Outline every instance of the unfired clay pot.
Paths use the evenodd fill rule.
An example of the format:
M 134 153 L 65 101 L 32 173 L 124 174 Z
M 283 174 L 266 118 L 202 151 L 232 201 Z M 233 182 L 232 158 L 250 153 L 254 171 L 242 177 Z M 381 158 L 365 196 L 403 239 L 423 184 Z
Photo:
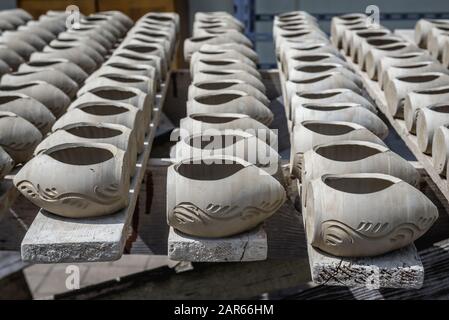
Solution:
M 443 125 L 435 129 L 432 144 L 432 155 L 433 165 L 436 171 L 441 175 L 446 176 L 447 172 L 447 164 L 449 157 L 449 129 L 447 125 Z
M 9 154 L 16 164 L 27 162 L 32 156 L 34 149 L 42 139 L 42 135 L 36 127 L 26 120 L 11 112 L 6 112 L 0 111 L 0 146 Z
M 129 165 L 124 151 L 110 144 L 92 143 L 68 143 L 55 146 L 46 150 L 35 157 L 24 166 L 14 178 L 14 184 L 25 197 L 36 205 L 50 212 L 61 216 L 73 218 L 82 218 L 107 215 L 114 213 L 128 205 L 129 199 Z
M 315 40 L 313 41 L 305 42 L 301 43 L 289 42 L 285 43 L 280 49 L 279 55 L 278 57 L 282 64 L 284 64 L 292 57 L 304 54 L 320 54 L 329 53 L 339 57 L 340 54 L 336 48 L 332 44 L 327 41 L 319 41 Z
M 293 73 L 296 67 L 309 65 L 324 64 L 335 64 L 342 65 L 348 68 L 348 64 L 342 59 L 340 55 L 335 55 L 331 53 L 317 53 L 313 54 L 301 54 L 295 55 L 291 57 L 282 64 L 284 74 Z
M 12 49 L 5 45 L 0 43 L 0 59 L 6 63 L 7 63 L 9 67 L 13 70 L 16 70 L 24 60 L 21 56 Z
M 418 109 L 417 113 L 416 128 L 416 133 L 418 142 L 418 146 L 422 152 L 430 154 L 432 150 L 432 145 L 433 137 L 435 130 L 439 127 L 444 125 L 449 124 L 449 105 L 446 103 L 441 103 L 437 104 L 434 104 L 427 107 Z
M 416 62 L 427 61 L 432 61 L 434 60 L 425 50 L 420 52 L 414 52 L 397 54 L 389 56 L 384 56 L 379 62 L 376 69 L 367 69 L 367 73 L 371 79 L 377 79 L 378 75 L 380 75 L 385 71 L 391 66 L 396 65 L 411 64 Z
M 90 56 L 78 49 L 75 47 L 73 48 L 57 50 L 49 52 L 37 52 L 32 54 L 29 61 L 55 59 L 66 59 L 74 63 L 80 67 L 88 74 L 92 73 L 97 68 L 97 64 Z
M 249 95 L 252 96 L 262 103 L 267 106 L 270 104 L 270 100 L 260 91 L 254 87 L 246 83 L 241 80 L 234 80 L 220 80 L 199 82 L 191 84 L 188 89 L 188 100 L 191 100 L 197 97 L 202 95 L 213 94 L 219 94 L 228 90 L 235 90 L 244 92 Z
M 154 83 L 153 79 L 143 76 L 134 75 L 116 74 L 107 74 L 91 80 L 84 85 L 78 92 L 78 97 L 85 93 L 99 87 L 109 86 L 128 87 L 132 88 L 136 88 L 149 95 L 153 97 L 155 90 Z
M 207 50 L 203 50 L 203 46 L 199 51 L 197 51 L 192 55 L 190 64 L 193 65 L 198 61 L 203 59 L 226 60 L 236 60 L 246 64 L 247 65 L 254 68 L 257 68 L 257 65 L 249 58 L 240 52 L 233 49 L 218 49 L 217 51 Z
M 346 28 L 356 26 L 362 26 L 366 25 L 368 19 L 366 15 L 361 13 L 351 13 L 347 14 L 333 17 L 331 21 L 331 36 L 332 42 L 337 48 L 341 49 L 342 47 L 341 39 L 344 31 Z
M 325 63 L 321 64 L 303 64 L 299 65 L 292 69 L 288 70 L 287 79 L 299 80 L 311 78 L 327 74 L 334 72 L 338 72 L 344 75 L 355 83 L 359 86 L 363 85 L 359 76 L 358 76 L 344 64 L 332 63 Z
M 26 42 L 22 40 L 18 39 L 11 39 L 5 40 L 0 37 L 0 40 L 1 48 L 6 48 L 11 50 L 15 54 L 14 58 L 16 61 L 19 57 L 22 61 L 26 61 L 29 60 L 30 56 L 37 51 L 35 48 Z M 4 55 L 5 54 L 1 51 L 2 55 Z M 18 67 L 17 65 L 16 68 Z
M 261 76 L 257 69 L 240 61 L 228 59 L 227 60 L 223 59 L 218 60 L 214 59 L 201 59 L 190 65 L 190 70 L 192 75 L 201 70 L 214 70 L 219 71 L 224 70 L 222 71 L 231 70 L 240 70 L 245 71 L 255 77 L 261 80 Z
M 426 48 L 427 44 L 427 38 L 428 34 L 433 27 L 438 26 L 444 26 L 449 27 L 449 20 L 441 19 L 442 20 L 432 19 L 421 19 L 419 20 L 418 20 L 415 26 L 415 42 L 422 48 Z
M 257 53 L 251 48 L 246 46 L 246 45 L 235 43 L 225 43 L 221 44 L 203 44 L 198 51 L 208 53 L 214 52 L 213 53 L 225 51 L 229 50 L 233 50 L 238 52 L 251 60 L 256 64 L 260 61 L 259 60 Z
M 394 116 L 400 117 L 403 112 L 404 100 L 408 92 L 415 90 L 420 90 L 433 88 L 445 85 L 449 85 L 449 75 L 443 73 L 433 72 L 431 73 L 423 73 L 401 77 L 391 80 L 385 88 L 385 94 L 390 113 Z
M 136 136 L 137 145 L 139 153 L 143 151 L 143 144 L 145 132 L 145 128 L 143 125 L 143 121 L 142 112 L 138 109 L 129 104 L 110 101 L 106 102 L 93 102 L 76 105 L 56 121 L 52 129 L 54 131 L 67 125 L 80 122 L 87 122 L 110 123 L 123 125 L 133 130 Z
M 87 78 L 86 82 L 99 77 L 103 75 L 112 74 L 137 75 L 145 76 L 151 79 L 157 79 L 156 70 L 153 66 L 142 64 L 135 64 L 128 62 L 107 62 L 99 69 L 92 74 Z
M 295 120 L 294 124 L 309 120 L 334 121 L 340 121 L 353 122 L 365 127 L 383 140 L 388 134 L 388 128 L 379 117 L 372 112 L 362 106 L 342 103 L 335 103 L 333 107 L 332 103 L 326 106 L 309 104 L 301 105 L 295 107 Z
M 34 47 L 37 51 L 41 51 L 46 46 L 46 42 L 34 34 L 34 35 L 24 31 L 18 31 L 14 30 L 16 31 L 6 31 L 1 34 L 1 38 L 6 42 L 12 40 L 18 39 L 28 43 L 29 44 Z
M 32 124 L 44 135 L 49 132 L 56 119 L 50 111 L 41 103 L 33 98 L 23 94 L 18 93 L 10 94 L 0 94 L 0 111 L 4 111 L 11 112 L 19 116 L 28 121 Z
M 123 63 L 130 64 L 135 66 L 146 65 L 151 68 L 154 68 L 155 72 L 154 80 L 158 83 L 161 79 L 165 79 L 166 74 L 161 69 L 160 58 L 155 56 L 145 56 L 130 52 L 125 52 L 117 50 L 112 57 L 107 60 L 107 65 L 114 63 Z M 122 70 L 117 73 L 123 73 L 123 70 Z M 126 72 L 127 75 L 132 73 Z
M 14 162 L 13 160 L 5 150 L 0 146 L 0 180 L 3 179 L 4 176 L 10 173 L 10 172 L 14 167 Z
M 234 235 L 254 228 L 276 212 L 279 207 L 284 203 L 286 196 L 284 188 L 277 180 L 270 175 L 264 174 L 262 169 L 239 158 L 222 156 L 217 156 L 213 158 L 207 158 L 196 164 L 189 159 L 177 163 L 169 167 L 167 174 L 167 218 L 169 225 L 182 232 L 193 236 L 219 238 Z M 243 189 L 241 187 L 243 181 L 252 181 L 255 187 Z
M 442 86 L 434 88 L 422 90 L 415 90 L 408 93 L 404 101 L 404 118 L 406 127 L 410 133 L 415 133 L 416 117 L 417 112 L 420 108 L 424 108 L 433 104 L 447 101 L 449 98 L 449 86 Z
M 240 80 L 251 85 L 260 91 L 265 94 L 266 93 L 266 89 L 264 85 L 261 80 L 246 72 L 247 71 L 228 69 L 230 70 L 222 70 L 218 71 L 213 69 L 205 69 L 199 71 L 193 75 L 193 83 L 204 82 L 209 81 L 226 80 L 235 79 Z
M 358 173 L 356 174 L 325 175 L 311 182 L 308 189 L 306 204 L 306 229 L 312 246 L 332 255 L 346 257 L 355 257 L 374 256 L 382 254 L 407 246 L 424 234 L 438 218 L 438 211 L 435 205 L 422 193 L 409 184 L 393 176 L 375 173 Z
M 83 122 L 79 123 L 74 123 L 60 128 L 51 134 L 38 145 L 34 151 L 34 155 L 37 155 L 55 146 L 67 143 L 76 143 L 80 142 L 87 143 L 106 143 L 111 144 L 124 151 L 128 159 L 130 174 L 134 176 L 137 156 L 137 144 L 135 136 L 132 130 L 122 125 L 107 123 L 94 123 Z
M 226 90 L 218 94 L 213 94 L 198 96 L 192 100 L 187 102 L 187 114 L 206 113 L 241 113 L 246 114 L 258 121 L 268 125 L 273 121 L 273 113 L 262 103 L 253 97 L 241 91 Z
M 70 103 L 70 98 L 62 91 L 56 87 L 46 82 L 42 81 L 32 81 L 26 84 L 18 85 L 0 85 L 0 94 L 4 94 L 19 93 L 26 95 L 40 102 L 48 108 L 56 118 L 63 114 Z
M 373 133 L 364 127 L 355 123 L 340 121 L 332 121 L 310 120 L 296 124 L 293 128 L 290 159 L 292 174 L 298 178 L 300 178 L 303 159 L 303 154 L 307 151 L 319 145 L 339 141 L 352 141 L 350 140 L 366 141 L 385 146 L 382 140 Z
M 71 98 L 74 98 L 79 88 L 76 82 L 72 80 L 69 76 L 58 70 L 54 69 L 42 69 L 42 70 L 23 72 L 17 72 L 3 76 L 1 80 L 1 85 L 15 85 L 26 84 L 32 81 L 37 81 L 41 80 L 53 85 L 61 90 L 68 96 Z
M 60 71 L 68 76 L 80 86 L 86 79 L 88 75 L 77 65 L 65 59 L 52 59 L 48 60 L 37 60 L 20 65 L 18 72 L 28 72 L 41 70 L 49 68 L 56 69 Z

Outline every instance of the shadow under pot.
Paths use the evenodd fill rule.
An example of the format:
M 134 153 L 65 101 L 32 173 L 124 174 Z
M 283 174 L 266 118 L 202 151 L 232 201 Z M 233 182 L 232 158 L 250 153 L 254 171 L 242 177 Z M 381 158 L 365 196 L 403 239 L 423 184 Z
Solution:
M 301 180 L 303 184 L 302 193 L 303 206 L 307 197 L 309 182 L 325 174 L 373 173 L 387 174 L 398 178 L 406 182 L 415 187 L 419 187 L 420 176 L 417 170 L 407 161 L 386 147 L 375 143 L 364 141 L 337 141 L 326 144 L 319 145 L 304 153 L 303 167 L 301 173 Z
M 55 146 L 67 143 L 104 143 L 111 144 L 125 152 L 129 165 L 130 175 L 134 177 L 137 154 L 137 143 L 135 135 L 132 130 L 122 125 L 107 123 L 96 123 L 80 122 L 67 125 L 55 131 L 41 142 L 36 148 L 34 152 L 35 156 Z
M 125 103 L 133 106 L 142 111 L 143 125 L 146 134 L 150 128 L 152 105 L 151 99 L 140 90 L 133 88 L 124 88 L 116 87 L 117 89 L 113 87 L 99 87 L 99 89 L 96 93 L 92 92 L 87 92 L 74 101 L 69 108 L 72 109 L 80 105 L 87 103 L 104 102 L 104 103 L 113 102 Z M 126 89 L 132 89 L 136 90 L 135 92 Z M 140 92 L 143 95 L 139 95 Z
M 14 167 L 14 161 L 6 151 L 0 146 L 0 180 L 4 178 L 7 174 L 9 174 Z
M 196 82 L 191 84 L 188 89 L 188 100 L 192 100 L 199 96 L 210 94 L 219 94 L 225 92 L 228 90 L 235 90 L 244 92 L 249 95 L 255 98 L 266 106 L 269 107 L 270 101 L 266 95 L 251 85 L 240 80 L 218 80 L 212 81 Z
M 382 146 L 386 146 L 383 141 L 373 133 L 364 127 L 356 123 L 341 121 L 331 121 L 310 120 L 299 123 L 293 127 L 291 142 L 291 154 L 290 158 L 291 168 L 291 173 L 300 180 L 301 176 L 301 172 L 303 165 L 303 159 L 304 153 L 319 145 L 340 141 L 350 141 L 354 140 L 371 142 Z
M 18 72 L 30 72 L 37 71 L 50 68 L 58 70 L 70 77 L 74 81 L 78 84 L 78 86 L 82 85 L 88 76 L 79 66 L 71 62 L 66 59 L 51 59 L 47 60 L 37 60 L 23 64 L 19 67 Z
M 424 73 L 400 77 L 391 80 L 385 88 L 385 95 L 390 113 L 394 116 L 403 118 L 404 101 L 408 93 L 415 90 L 431 89 L 437 87 L 449 84 L 449 75 L 437 72 L 433 72 L 431 73 Z
M 41 70 L 25 72 L 17 72 L 3 76 L 1 80 L 1 85 L 15 85 L 26 84 L 32 81 L 37 81 L 41 80 L 53 85 L 63 91 L 69 98 L 74 98 L 79 88 L 76 82 L 71 79 L 70 77 L 58 70 L 54 69 L 43 69 Z
M 56 119 L 50 111 L 41 103 L 35 99 L 20 93 L 12 94 L 6 94 L 0 93 L 0 111 L 4 111 L 11 112 L 19 116 L 28 121 L 32 124 L 44 135 L 49 132 Z
M 0 59 L 4 62 L 13 70 L 17 70 L 17 69 L 21 64 L 25 62 L 24 58 L 23 58 L 11 48 L 9 48 L 7 44 L 1 43 L 0 44 Z
M 97 69 L 97 65 L 95 61 L 88 55 L 75 47 L 75 48 L 62 49 L 49 52 L 36 52 L 31 55 L 30 60 L 32 62 L 37 60 L 60 59 L 58 58 L 66 59 L 74 63 L 83 69 L 87 74 L 91 74 L 93 72 Z
M 324 175 L 310 183 L 307 195 L 305 217 L 307 234 L 311 245 L 316 248 L 334 256 L 347 257 L 356 257 L 377 256 L 409 245 L 428 231 L 438 217 L 438 211 L 435 205 L 421 192 L 409 184 L 393 176 L 372 173 L 356 174 Z
M 39 144 L 42 139 L 42 135 L 36 127 L 26 120 L 11 112 L 0 111 L 0 146 L 9 154 L 16 164 L 25 163 L 31 158 L 35 147 Z
M 195 83 L 211 81 L 224 80 L 230 80 L 234 79 L 242 81 L 249 84 L 257 89 L 266 95 L 266 89 L 262 81 L 245 71 L 241 70 L 219 70 L 221 71 L 210 69 L 205 70 L 201 70 L 196 73 L 192 75 L 192 82 Z
M 258 121 L 244 114 L 232 113 L 199 113 L 197 114 L 192 114 L 180 120 L 180 134 L 181 138 L 184 138 L 194 134 L 200 134 L 209 131 L 239 130 L 255 135 L 276 150 L 278 145 L 278 136 L 270 129 L 265 125 Z
M 447 176 L 447 163 L 449 159 L 449 125 L 444 125 L 437 128 L 434 133 L 432 144 L 432 155 L 433 165 L 435 169 L 439 174 L 443 176 Z
M 82 218 L 100 216 L 115 213 L 129 204 L 129 165 L 123 151 L 110 144 L 92 143 L 68 143 L 55 146 L 46 150 L 35 157 L 24 166 L 14 178 L 14 183 L 18 190 L 31 202 L 47 211 L 60 216 L 72 218 Z
M 199 159 L 221 155 L 236 157 L 242 159 L 255 165 L 263 170 L 268 174 L 274 176 L 280 183 L 284 185 L 284 179 L 280 163 L 279 153 L 256 135 L 240 130 L 228 130 L 223 131 L 211 130 L 201 133 L 194 134 L 183 138 L 170 149 L 170 158 L 175 162 L 179 162 L 186 159 L 192 158 Z
M 33 98 L 41 103 L 57 118 L 64 113 L 67 108 L 70 104 L 71 100 L 63 91 L 52 85 L 44 81 L 32 81 L 26 84 L 16 85 L 0 85 L 0 95 L 23 94 L 32 98 Z
M 431 154 L 432 150 L 432 143 L 434 134 L 436 129 L 441 126 L 449 124 L 449 104 L 445 103 L 441 103 L 437 104 L 431 105 L 425 108 L 418 109 L 417 113 L 416 128 L 416 132 L 419 150 L 427 154 Z
M 216 238 L 226 237 L 238 234 L 254 228 L 276 212 L 286 200 L 286 194 L 284 188 L 275 178 L 256 166 L 236 157 L 217 156 L 200 160 L 190 159 L 184 160 L 169 167 L 167 174 L 167 219 L 169 225 L 186 234 L 194 236 Z M 254 187 L 250 188 L 241 188 L 249 180 Z
M 361 106 L 341 103 L 337 103 L 334 105 L 330 104 L 324 107 L 322 106 L 310 104 L 311 105 L 303 105 L 295 107 L 295 120 L 294 124 L 309 120 L 332 121 L 343 121 L 356 123 L 366 128 L 383 140 L 388 134 L 388 128 L 382 120 L 376 115 L 367 109 Z
M 136 138 L 138 153 L 141 153 L 144 149 L 145 128 L 143 126 L 143 121 L 142 112 L 138 109 L 128 104 L 115 102 L 93 102 L 82 104 L 70 109 L 59 119 L 55 123 L 52 130 L 55 131 L 71 124 L 82 122 L 107 123 L 122 125 L 132 130 Z
M 199 113 L 239 113 L 246 114 L 258 121 L 268 126 L 273 120 L 273 113 L 262 103 L 253 97 L 248 95 L 244 92 L 227 90 L 219 94 L 202 95 L 197 97 L 192 100 L 187 102 L 187 115 Z
M 115 74 L 106 74 L 99 77 L 85 83 L 85 84 L 78 92 L 78 97 L 98 87 L 111 86 L 125 87 L 136 88 L 149 95 L 153 97 L 155 90 L 155 84 L 154 80 L 144 76 L 133 75 Z

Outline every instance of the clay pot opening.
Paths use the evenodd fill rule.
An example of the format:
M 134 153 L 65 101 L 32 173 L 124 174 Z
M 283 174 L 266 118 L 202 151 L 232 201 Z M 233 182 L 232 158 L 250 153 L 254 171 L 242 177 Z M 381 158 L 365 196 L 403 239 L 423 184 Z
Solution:
M 394 51 L 402 49 L 406 47 L 406 45 L 404 44 L 400 44 L 398 45 L 392 46 L 390 47 L 378 48 L 379 50 L 386 51 Z
M 140 79 L 128 77 L 124 77 L 119 75 L 104 75 L 101 77 L 104 77 L 114 81 L 126 83 L 135 83 L 142 82 L 142 80 Z
M 201 23 L 206 24 L 214 24 L 221 23 L 221 21 L 215 18 L 208 18 L 207 19 L 203 19 L 197 20 Z
M 224 66 L 229 65 L 235 63 L 235 61 L 225 60 L 208 60 L 200 59 L 201 62 L 212 66 Z
M 330 57 L 330 55 L 320 54 L 322 55 L 315 55 L 301 56 L 297 56 L 293 58 L 294 60 L 299 61 L 314 62 L 322 60 Z
M 433 94 L 440 94 L 449 93 L 449 87 L 445 87 L 441 89 L 436 89 L 426 90 L 416 91 L 417 93 L 422 94 L 432 95 Z
M 62 63 L 64 61 L 54 61 L 48 60 L 50 61 L 31 61 L 27 63 L 29 66 L 36 67 L 43 67 L 50 66 L 56 64 Z
M 346 21 L 350 21 L 359 19 L 364 18 L 365 18 L 364 16 L 357 14 L 355 15 L 346 15 L 338 17 L 340 19 Z
M 38 83 L 25 83 L 27 84 L 13 85 L 1 85 L 0 88 L 1 91 L 14 91 L 24 89 L 33 86 L 38 85 Z
M 433 111 L 440 113 L 449 113 L 449 105 L 447 104 L 439 104 L 441 105 L 437 105 L 429 106 L 429 110 L 430 109 Z
M 292 82 L 300 84 L 301 83 L 307 84 L 308 83 L 313 83 L 318 82 L 327 78 L 331 77 L 331 74 L 327 74 L 325 75 L 313 78 L 301 80 L 292 80 Z
M 101 163 L 109 160 L 114 157 L 113 153 L 106 149 L 100 148 L 93 146 L 73 146 L 65 148 L 60 148 L 53 151 L 50 149 L 47 155 L 56 160 L 63 163 L 71 165 L 92 165 Z
M 117 56 L 130 59 L 132 60 L 141 61 L 147 61 L 151 59 L 144 57 L 140 57 L 133 55 L 125 53 L 118 53 Z
M 371 177 L 347 177 L 339 176 L 337 177 L 323 176 L 322 179 L 325 184 L 332 188 L 342 192 L 358 194 L 366 194 L 373 193 L 384 190 L 393 185 L 394 185 L 394 182 L 386 179 Z
M 282 37 L 286 38 L 290 38 L 299 37 L 310 34 L 310 32 L 299 32 L 290 34 L 282 35 Z
M 79 126 L 74 126 L 70 128 L 64 129 L 69 133 L 78 137 L 92 139 L 101 139 L 110 138 L 118 136 L 123 133 L 119 130 L 105 127 L 100 127 L 93 125 L 81 125 Z
M 285 13 L 281 14 L 278 16 L 279 20 L 287 19 L 295 17 L 302 17 L 301 15 L 296 12 L 292 12 L 288 13 Z
M 397 79 L 404 82 L 415 83 L 423 83 L 432 81 L 440 77 L 437 75 L 429 75 L 421 76 L 417 75 L 415 76 L 410 76 L 398 77 Z
M 383 31 L 385 32 L 378 32 L 380 31 L 374 32 L 375 31 L 371 32 L 358 32 L 357 35 L 358 36 L 362 38 L 377 37 L 382 36 L 387 34 L 389 32 Z
M 417 52 L 415 53 L 411 53 L 402 55 L 394 56 L 390 56 L 390 58 L 399 59 L 407 59 L 415 57 L 422 55 L 424 54 L 422 53 Z
M 107 99 L 110 100 L 122 100 L 129 99 L 135 97 L 137 96 L 134 92 L 126 90 L 127 89 L 120 90 L 122 89 L 113 89 L 115 88 L 104 89 L 100 87 L 101 88 L 96 88 L 90 92 L 101 98 Z
M 309 25 L 307 21 L 305 20 L 295 20 L 294 22 L 284 23 L 286 24 L 279 25 L 279 29 L 280 28 L 284 30 L 292 30 L 292 28 L 297 28 Z
M 55 45 L 49 45 L 49 47 L 60 50 L 62 50 L 74 48 L 74 46 L 77 44 L 67 45 L 62 45 L 59 44 Z
M 324 44 L 318 44 L 320 45 L 316 45 L 308 47 L 304 47 L 299 50 L 301 50 L 305 51 L 318 49 L 324 46 Z
M 212 105 L 219 105 L 225 103 L 227 103 L 231 101 L 239 98 L 243 96 L 242 94 L 228 93 L 225 94 L 209 95 L 208 95 L 196 97 L 194 99 L 198 102 L 203 104 Z
M 165 22 L 169 21 L 173 21 L 173 19 L 169 17 L 163 16 L 151 15 L 151 16 L 144 18 L 147 19 L 162 21 L 166 21 Z
M 346 134 L 356 129 L 348 125 L 336 123 L 314 122 L 304 122 L 303 125 L 306 128 L 312 131 L 323 135 L 332 136 L 336 136 Z
M 340 91 L 335 91 L 337 92 L 316 93 L 298 93 L 298 96 L 308 99 L 324 99 L 332 97 L 337 95 L 341 93 Z
M 299 24 L 295 26 L 284 27 L 286 26 L 280 28 L 283 30 L 286 31 L 302 31 L 307 29 L 308 27 L 308 25 L 304 24 Z
M 78 39 L 74 38 L 68 38 L 64 39 L 57 39 L 58 42 L 62 42 L 71 43 L 79 41 Z
M 223 54 L 227 51 L 206 51 L 200 50 L 198 51 L 202 54 L 216 55 L 221 54 Z
M 0 96 L 0 105 L 3 104 L 4 104 L 17 100 L 22 98 L 20 96 L 12 95 L 7 95 L 3 96 Z
M 245 139 L 245 137 L 238 135 L 224 134 L 218 135 L 198 135 L 187 138 L 187 144 L 195 148 L 199 148 L 203 150 L 213 150 L 217 149 L 226 148 L 235 144 L 240 141 Z
M 23 72 L 15 72 L 10 75 L 15 76 L 23 76 L 37 73 L 38 72 L 40 71 L 25 71 Z
M 214 159 L 212 159 L 206 163 L 202 160 L 198 159 L 195 161 L 199 163 L 181 163 L 174 168 L 180 175 L 193 180 L 207 181 L 210 180 L 217 180 L 225 178 L 231 176 L 244 168 L 244 166 L 238 162 L 227 159 L 223 159 L 217 158 L 215 162 Z
M 87 113 L 97 116 L 105 116 L 116 115 L 128 112 L 129 110 L 126 108 L 118 106 L 106 104 L 92 104 L 94 105 L 90 105 L 80 106 L 79 109 L 80 109 Z
M 438 25 L 440 26 L 436 26 L 435 28 L 442 31 L 449 31 L 449 24 L 446 28 L 446 26 Z
M 335 161 L 345 162 L 349 162 L 361 160 L 377 154 L 381 153 L 382 151 L 376 148 L 370 146 L 359 144 L 351 144 L 339 144 L 319 146 L 315 148 L 315 152 L 325 158 Z
M 325 106 L 315 105 L 304 105 L 302 106 L 310 110 L 325 111 L 333 111 L 346 109 L 351 107 L 349 106 L 331 106 L 327 105 Z
M 239 119 L 239 117 L 233 116 L 227 116 L 203 115 L 197 114 L 195 115 L 191 115 L 190 117 L 195 120 L 207 123 L 214 124 L 221 124 L 230 122 Z
M 229 75 L 235 73 L 233 72 L 222 71 L 206 70 L 201 70 L 203 71 L 199 71 L 202 73 L 212 75 Z
M 143 45 L 127 45 L 123 48 L 129 50 L 136 52 L 143 53 L 148 53 L 153 52 L 157 50 L 157 48 L 153 46 Z
M 144 31 L 137 31 L 136 34 L 138 34 L 150 37 L 159 38 L 165 38 L 167 39 L 168 37 L 166 35 L 160 34 Z
M 196 87 L 201 89 L 210 90 L 219 90 L 228 88 L 234 85 L 236 85 L 240 83 L 241 82 L 232 81 L 234 82 L 219 82 L 203 83 L 195 84 Z
M 393 67 L 404 69 L 411 69 L 423 67 L 428 65 L 432 63 L 433 62 L 420 62 L 422 63 L 418 63 L 409 65 L 401 65 L 395 66 Z
M 335 65 L 311 65 L 307 66 L 300 66 L 295 68 L 295 70 L 310 73 L 316 73 L 323 72 L 337 68 L 337 66 Z
M 190 38 L 191 43 L 192 42 L 201 42 L 209 40 L 215 38 L 215 36 L 204 36 L 206 37 L 202 37 Z
M 106 65 L 109 66 L 111 66 L 117 68 L 125 70 L 128 70 L 143 71 L 147 69 L 143 68 L 131 65 L 132 64 L 118 63 L 110 63 Z
M 376 47 L 379 46 L 385 45 L 398 43 L 400 41 L 397 39 L 368 39 L 367 42 L 368 44 Z
M 104 21 L 109 20 L 108 18 L 104 17 L 98 17 L 100 16 L 94 17 L 90 17 L 88 16 L 84 18 L 84 20 L 89 21 Z
M 362 23 L 362 21 L 360 20 L 355 20 L 357 21 L 347 22 L 343 23 L 344 26 L 348 26 L 355 25 Z M 353 20 L 357 19 L 359 18 L 356 18 Z

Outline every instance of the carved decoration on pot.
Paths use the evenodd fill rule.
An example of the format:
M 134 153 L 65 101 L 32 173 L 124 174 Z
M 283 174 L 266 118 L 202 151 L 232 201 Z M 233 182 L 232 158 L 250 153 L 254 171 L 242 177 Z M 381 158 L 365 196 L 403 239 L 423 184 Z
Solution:
M 408 93 L 404 101 L 404 118 L 406 127 L 409 132 L 415 133 L 416 125 L 416 121 L 417 111 L 422 108 L 438 103 L 447 101 L 449 98 L 449 86 L 443 86 L 424 90 L 415 90 Z
M 134 176 L 137 156 L 137 144 L 135 135 L 132 130 L 122 125 L 107 123 L 98 123 L 80 122 L 67 125 L 58 129 L 42 141 L 36 148 L 34 152 L 35 156 L 55 146 L 67 143 L 104 143 L 111 144 L 125 152 L 128 160 L 130 174 Z
M 344 257 L 360 257 L 380 255 L 407 246 L 427 232 L 438 217 L 438 211 L 435 205 L 422 193 L 409 184 L 393 176 L 375 173 L 359 173 L 357 174 L 324 175 L 310 183 L 306 203 L 306 229 L 312 246 L 332 255 Z
M 446 103 L 441 103 L 437 104 L 431 105 L 425 108 L 418 109 L 417 114 L 416 127 L 416 131 L 418 146 L 421 151 L 425 153 L 430 154 L 432 150 L 432 145 L 433 137 L 435 130 L 439 127 L 444 125 L 449 124 L 449 105 Z
M 124 151 L 110 144 L 92 143 L 68 143 L 55 146 L 42 152 L 26 164 L 14 178 L 14 183 L 18 190 L 30 201 L 39 207 L 57 215 L 72 218 L 82 218 L 107 215 L 114 213 L 128 205 L 129 199 L 129 165 Z
M 378 116 L 362 106 L 342 103 L 336 103 L 335 105 L 329 104 L 327 106 L 308 104 L 297 106 L 295 108 L 295 120 L 294 124 L 309 120 L 334 121 L 340 121 L 353 122 L 363 126 L 378 136 L 379 138 L 384 139 L 388 134 L 388 128 Z
M 448 125 L 444 125 L 435 129 L 433 137 L 432 146 L 432 155 L 433 165 L 435 169 L 440 175 L 447 176 L 447 163 L 449 159 L 449 130 Z
M 129 104 L 110 101 L 106 102 L 90 102 L 78 105 L 72 108 L 54 123 L 52 130 L 55 131 L 67 125 L 80 122 L 109 123 L 123 125 L 134 131 L 136 138 L 138 151 L 140 154 L 143 150 L 143 146 L 145 131 L 143 124 L 142 111 Z
M 449 85 L 449 75 L 443 73 L 433 72 L 431 73 L 424 73 L 395 78 L 391 80 L 385 88 L 385 94 L 389 110 L 393 116 L 402 117 L 403 113 L 404 100 L 408 92 L 415 90 L 421 90 L 433 88 L 445 85 Z
M 269 126 L 273 119 L 273 113 L 262 103 L 253 97 L 241 91 L 226 90 L 218 94 L 205 95 L 199 96 L 187 102 L 187 114 L 206 113 L 239 113 L 246 114 L 258 121 Z
M 246 83 L 241 80 L 233 79 L 228 80 L 221 80 L 198 82 L 194 83 L 189 86 L 188 91 L 188 100 L 191 100 L 199 96 L 211 94 L 219 94 L 230 90 L 244 92 L 248 95 L 252 96 L 265 105 L 269 107 L 270 100 L 260 91 L 254 87 Z
M 239 158 L 224 156 L 216 156 L 212 158 L 206 158 L 195 164 L 193 159 L 184 160 L 169 167 L 167 176 L 167 218 L 169 225 L 182 232 L 193 236 L 219 238 L 234 235 L 254 228 L 277 211 L 286 199 L 285 191 L 282 185 L 273 177 L 261 169 Z M 241 189 L 242 181 L 253 181 L 255 188 Z M 231 192 L 239 189 L 241 192 Z
M 303 154 L 307 151 L 319 145 L 339 141 L 349 141 L 354 140 L 370 142 L 385 146 L 382 140 L 373 133 L 364 127 L 356 123 L 340 121 L 307 120 L 297 124 L 293 127 L 291 149 L 291 173 L 298 178 L 300 178 L 303 159 Z
M 32 156 L 34 149 L 42 139 L 42 135 L 36 127 L 26 120 L 11 112 L 6 112 L 0 111 L 0 146 L 9 154 L 16 164 L 27 162 Z
M 0 146 L 0 180 L 4 178 L 7 174 L 9 174 L 14 167 L 14 161 L 6 151 Z
M 0 94 L 0 111 L 7 112 L 11 112 L 19 116 L 28 121 L 32 124 L 44 135 L 49 132 L 56 119 L 50 111 L 41 103 L 33 98 L 20 93 L 10 94 Z
M 52 85 L 44 81 L 32 81 L 26 84 L 16 85 L 0 85 L 0 95 L 9 94 L 14 94 L 18 93 L 26 95 L 40 102 L 57 118 L 64 113 L 67 108 L 70 104 L 71 100 L 63 91 Z
M 55 69 L 41 69 L 43 70 L 24 72 L 17 72 L 3 76 L 1 80 L 1 85 L 15 85 L 26 84 L 33 81 L 37 81 L 41 80 L 53 85 L 61 90 L 70 98 L 74 98 L 79 88 L 76 82 L 72 80 L 69 76 Z

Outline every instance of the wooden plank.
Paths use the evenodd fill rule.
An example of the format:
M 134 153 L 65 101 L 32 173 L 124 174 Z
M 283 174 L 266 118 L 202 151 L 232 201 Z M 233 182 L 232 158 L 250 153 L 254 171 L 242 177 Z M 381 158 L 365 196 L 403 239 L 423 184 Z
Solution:
M 0 221 L 8 211 L 15 201 L 19 195 L 18 191 L 15 187 L 11 179 L 6 179 L 2 181 L 0 181 Z
M 408 132 L 404 120 L 394 118 L 388 110 L 386 99 L 384 94 L 377 82 L 370 79 L 365 72 L 362 71 L 358 65 L 353 63 L 348 57 L 345 58 L 348 63 L 362 79 L 365 89 L 376 104 L 379 109 L 388 121 L 405 143 L 406 145 L 421 164 L 435 184 L 440 190 L 447 200 L 449 197 L 449 192 L 447 179 L 439 175 L 433 166 L 432 157 L 421 152 L 418 145 L 416 136 Z
M 141 184 L 145 174 L 148 160 L 163 105 L 165 100 L 170 74 L 168 74 L 166 82 L 161 85 L 161 90 L 156 96 L 156 101 L 153 111 L 154 116 L 144 143 L 145 147 L 143 152 L 139 155 L 136 166 L 136 173 L 132 180 L 129 193 L 130 199 L 129 206 L 115 214 L 102 217 L 83 219 L 72 219 L 57 216 L 40 209 L 40 211 L 30 227 L 23 240 L 21 245 L 22 259 L 29 262 L 40 263 L 84 262 L 117 260 L 121 257 L 128 233 L 132 215 L 136 206 Z

